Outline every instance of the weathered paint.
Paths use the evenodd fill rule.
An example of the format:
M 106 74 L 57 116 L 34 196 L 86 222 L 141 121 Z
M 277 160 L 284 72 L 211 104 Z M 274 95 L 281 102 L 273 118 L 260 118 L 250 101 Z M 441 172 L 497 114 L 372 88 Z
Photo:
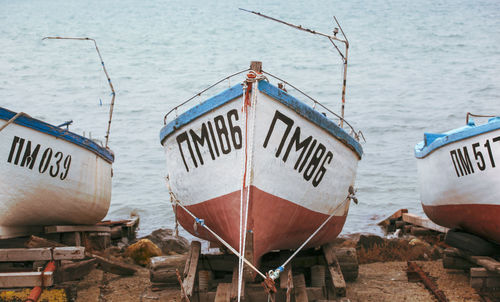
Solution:
M 256 89 L 256 103 L 249 114 L 248 139 L 248 156 L 251 160 L 247 171 L 251 188 L 249 200 L 249 229 L 253 229 L 255 252 L 261 255 L 271 249 L 296 248 L 338 207 L 332 222 L 328 225 L 329 235 L 319 235 L 312 243 L 319 244 L 331 241 L 341 231 L 350 202 L 344 202 L 348 194 L 348 189 L 354 182 L 359 154 L 334 134 L 302 115 L 279 99 Z M 239 216 L 244 157 L 245 112 L 242 108 L 244 97 L 240 95 L 201 115 L 193 116 L 185 123 L 168 134 L 162 131 L 163 143 L 165 148 L 170 186 L 178 199 L 237 249 L 234 235 L 239 233 Z M 186 229 L 196 235 L 191 218 L 180 213 L 179 220 Z M 199 236 L 204 238 L 202 227 L 198 227 Z
M 490 122 L 486 128 L 480 126 L 458 131 L 452 131 L 448 141 L 438 142 L 439 138 L 429 145 L 434 149 L 421 157 L 417 156 L 417 162 L 421 200 L 424 210 L 430 219 L 440 225 L 451 228 L 460 228 L 500 243 L 500 220 L 497 215 L 500 210 L 500 156 L 500 129 L 490 129 L 495 126 Z M 476 133 L 478 127 L 482 131 L 478 134 Z M 469 135 L 474 132 L 477 135 Z M 463 137 L 457 140 L 457 136 Z M 434 146 L 439 143 L 439 147 Z
M 59 224 L 93 224 L 101 220 L 106 215 L 109 208 L 111 196 L 111 162 L 100 154 L 73 142 L 14 122 L 0 132 L 0 192 L 0 239 L 38 230 L 40 226 Z M 0 120 L 0 125 L 6 124 L 6 120 Z
M 62 139 L 77 145 L 93 152 L 112 164 L 114 160 L 114 154 L 110 150 L 100 146 L 96 143 L 89 139 L 69 131 L 30 117 L 24 116 L 20 116 L 13 122 L 16 124 L 33 129 L 34 130 Z M 0 106 L 0 120 L 8 121 L 17 114 Z

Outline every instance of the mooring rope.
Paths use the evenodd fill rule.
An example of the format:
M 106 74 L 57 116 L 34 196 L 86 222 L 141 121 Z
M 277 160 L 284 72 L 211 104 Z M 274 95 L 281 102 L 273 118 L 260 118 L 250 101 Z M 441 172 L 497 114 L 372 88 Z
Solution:
M 237 251 L 228 243 L 222 238 L 214 232 L 211 228 L 206 225 L 204 219 L 199 218 L 190 211 L 176 198 L 174 193 L 170 190 L 169 189 L 169 193 L 171 196 L 173 201 L 177 203 L 182 209 L 192 217 L 194 218 L 195 222 L 203 227 L 207 230 L 218 240 L 232 252 L 238 257 L 242 255 Z M 265 274 L 264 274 L 257 269 L 252 263 L 243 257 L 244 262 L 262 277 L 265 279 L 266 278 Z
M 18 112 L 17 114 L 7 121 L 8 122 L 0 127 L 0 131 L 4 130 L 5 128 L 11 124 L 18 118 L 21 116 L 31 117 L 29 115 L 23 112 Z
M 311 234 L 303 243 L 283 264 L 273 271 L 274 270 L 270 270 L 268 273 L 271 279 L 275 280 L 275 279 L 279 278 L 280 272 L 284 271 L 284 267 L 297 255 L 314 236 L 323 228 L 326 224 L 336 213 L 339 208 L 352 198 L 352 194 L 349 194 L 343 202 L 338 205 L 335 208 L 330 216 Z

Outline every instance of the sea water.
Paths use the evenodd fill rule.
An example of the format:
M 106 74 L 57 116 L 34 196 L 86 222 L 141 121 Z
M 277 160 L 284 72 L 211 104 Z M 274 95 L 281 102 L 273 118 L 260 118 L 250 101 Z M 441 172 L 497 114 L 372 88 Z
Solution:
M 423 138 L 423 132 L 440 132 L 464 125 L 466 112 L 500 115 L 500 2 L 496 0 L 461 1 L 409 0 L 339 1 L 149 1 L 70 1 L 0 0 L 0 106 L 16 111 L 23 111 L 39 119 L 55 124 L 73 120 L 70 130 L 93 138 L 104 139 L 111 95 L 93 44 L 89 41 L 41 40 L 46 36 L 89 37 L 96 39 L 117 94 L 109 144 L 115 153 L 112 201 L 108 219 L 123 219 L 135 210 L 141 217 L 141 235 L 161 227 L 173 227 L 174 219 L 164 178 L 166 174 L 164 153 L 159 141 L 164 114 L 174 106 L 226 75 L 247 68 L 251 60 L 263 61 L 263 69 L 283 78 L 334 110 L 340 112 L 342 69 L 341 60 L 329 41 L 241 11 L 239 7 L 257 11 L 330 34 L 335 26 L 333 16 L 337 16 L 350 42 L 345 118 L 365 135 L 364 155 L 359 165 L 356 183 L 359 204 L 352 206 L 343 233 L 364 232 L 379 233 L 376 222 L 401 208 L 408 208 L 411 213 L 423 214 L 419 199 L 414 145 Z M 211 94 L 236 83 L 224 83 Z

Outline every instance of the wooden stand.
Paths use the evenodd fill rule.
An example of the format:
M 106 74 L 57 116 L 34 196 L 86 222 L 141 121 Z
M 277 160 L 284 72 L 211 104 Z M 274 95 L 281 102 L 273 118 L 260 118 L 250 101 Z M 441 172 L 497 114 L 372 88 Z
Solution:
M 346 301 L 346 281 L 351 281 L 357 278 L 359 266 L 357 260 L 356 250 L 352 248 L 338 248 L 328 243 L 320 249 L 310 249 L 299 252 L 286 266 L 279 279 L 274 281 L 277 291 L 274 295 L 274 301 L 278 302 L 293 301 L 299 302 L 310 301 Z M 199 301 L 212 302 L 237 301 L 238 289 L 238 259 L 235 255 L 227 254 L 214 255 L 210 254 L 205 255 L 200 253 L 200 243 L 193 240 L 184 271 L 182 286 L 183 290 L 190 301 Z M 268 297 L 262 285 L 262 278 L 257 275 L 257 277 L 243 280 L 241 288 L 241 300 L 246 302 L 267 301 Z M 260 267 L 262 272 L 266 272 L 279 266 L 291 255 L 293 251 L 275 251 L 262 256 Z M 162 270 L 157 262 L 157 270 L 151 269 L 152 282 Z M 172 273 L 165 272 L 169 280 L 173 280 Z

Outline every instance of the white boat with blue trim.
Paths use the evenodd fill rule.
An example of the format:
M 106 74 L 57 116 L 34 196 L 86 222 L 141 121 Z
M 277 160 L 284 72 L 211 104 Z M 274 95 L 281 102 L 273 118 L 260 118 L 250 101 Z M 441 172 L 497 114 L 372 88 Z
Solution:
M 295 249 L 305 242 L 307 246 L 318 246 L 334 240 L 342 230 L 353 194 L 357 165 L 362 156 L 362 148 L 353 129 L 349 134 L 333 120 L 269 82 L 267 76 L 271 75 L 260 70 L 250 70 L 245 80 L 190 109 L 166 124 L 161 131 L 160 140 L 165 149 L 168 175 L 168 183 L 177 219 L 184 228 L 194 235 L 213 242 L 224 241 L 236 250 L 241 250 L 246 232 L 253 233 L 253 254 L 256 261 L 268 251 L 278 249 Z
M 0 144 L 0 238 L 14 237 L 39 232 L 43 226 L 62 224 L 94 224 L 104 218 L 109 208 L 111 196 L 111 171 L 114 155 L 110 150 L 89 139 L 61 128 L 27 116 L 16 113 L 0 107 Z
M 344 69 L 341 116 L 336 114 L 289 83 L 263 70 L 261 62 L 251 62 L 250 68 L 227 77 L 170 110 L 165 117 L 164 125 L 160 133 L 160 141 L 165 150 L 167 167 L 167 184 L 176 219 L 187 231 L 196 236 L 223 245 L 239 257 L 239 279 L 242 275 L 244 262 L 265 279 L 276 279 L 296 253 L 305 247 L 319 246 L 332 241 L 339 235 L 345 222 L 351 200 L 357 201 L 354 188 L 357 166 L 363 152 L 359 141 L 360 135 L 344 118 L 348 41 L 341 29 L 344 39 L 337 38 L 338 28 L 334 29 L 334 35 L 327 35 L 254 12 L 246 11 L 328 39 L 335 47 L 342 59 Z M 214 86 L 239 74 L 247 74 L 241 82 L 224 91 L 177 115 L 178 109 Z M 265 275 L 256 268 L 265 252 L 293 248 L 296 252 L 279 267 Z M 288 93 L 285 87 L 290 87 L 314 103 L 312 107 Z M 337 47 L 336 42 L 344 43 L 345 47 L 344 53 Z M 277 86 L 269 83 L 272 78 L 280 81 Z
M 424 140 L 415 146 L 415 154 L 417 161 L 421 200 L 424 211 L 431 220 L 440 225 L 450 228 L 460 229 L 500 244 L 500 117 L 491 117 L 486 124 L 477 125 L 467 114 L 466 126 L 443 133 L 424 133 Z
M 111 195 L 112 164 L 114 160 L 114 154 L 108 147 L 108 143 L 115 93 L 95 40 L 88 38 L 71 38 L 49 37 L 43 39 L 64 39 L 93 41 L 109 84 L 112 94 L 105 144 L 77 134 L 67 130 L 72 121 L 56 126 L 34 118 L 22 112 L 16 113 L 0 106 L 0 239 L 29 235 L 42 232 L 44 226 L 55 225 L 89 225 L 97 223 L 106 216 L 110 205 Z

